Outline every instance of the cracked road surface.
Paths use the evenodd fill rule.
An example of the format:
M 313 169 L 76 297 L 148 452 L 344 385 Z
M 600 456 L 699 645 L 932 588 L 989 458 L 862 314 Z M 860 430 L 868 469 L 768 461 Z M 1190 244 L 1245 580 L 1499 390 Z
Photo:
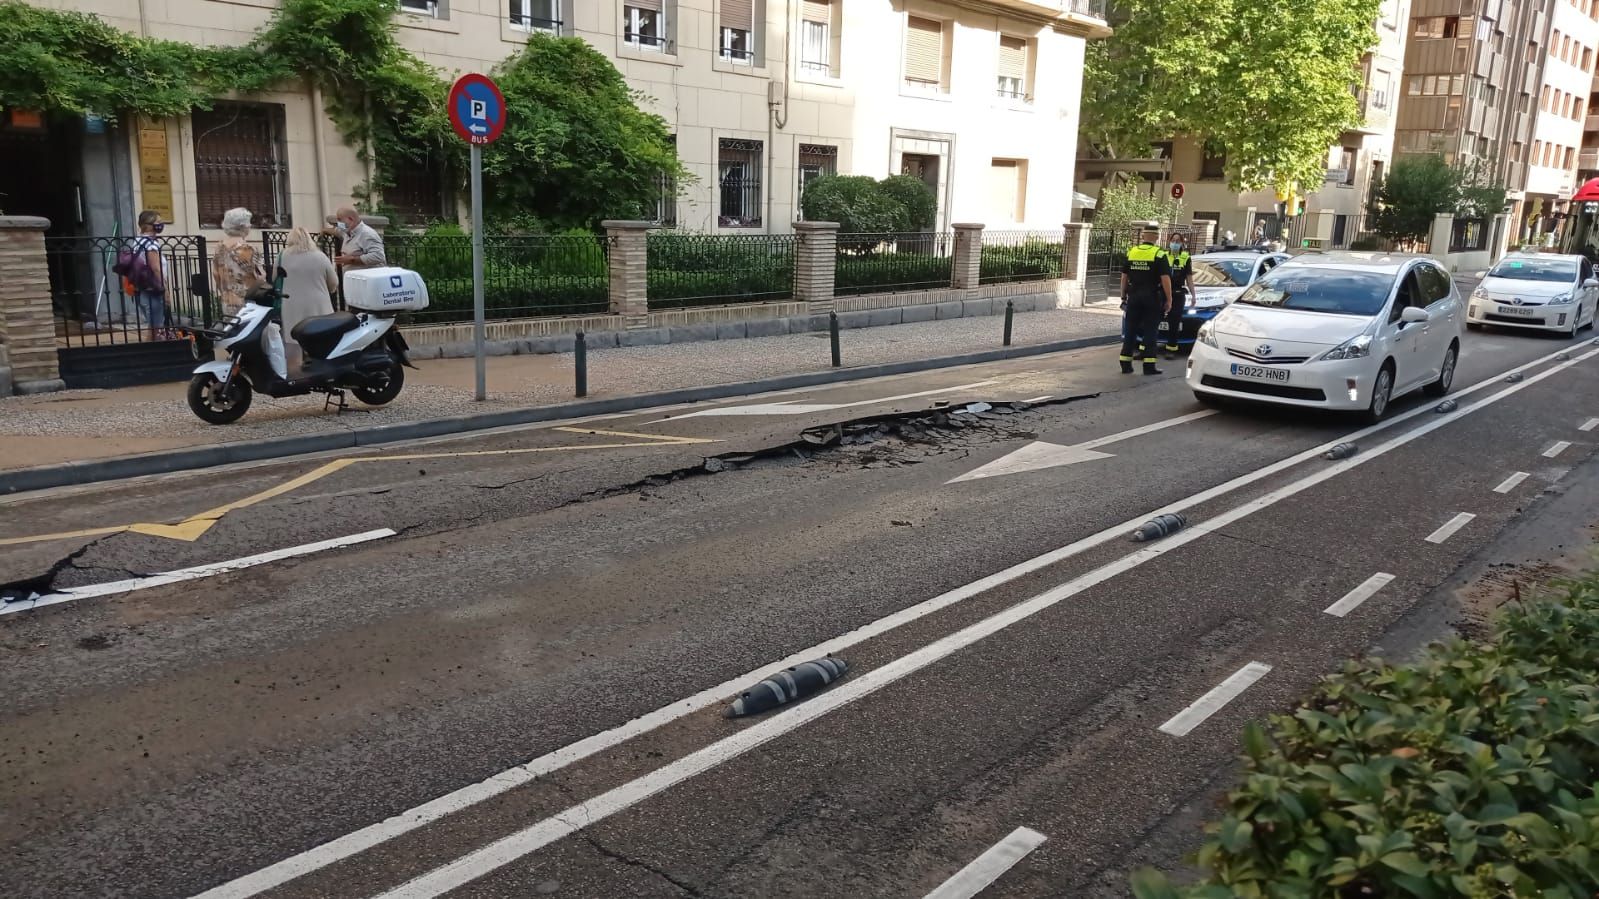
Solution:
M 0 893 L 19 896 L 586 897 L 924 896 L 1020 827 L 1048 837 L 1001 874 L 982 896 L 1121 896 L 1132 865 L 1176 866 L 1230 775 L 1243 723 L 1289 705 L 1345 657 L 1441 633 L 1473 571 L 1575 547 L 1598 492 L 1593 478 L 1599 359 L 1590 345 L 1491 333 L 1469 335 L 1457 381 L 1458 411 L 1444 416 L 1412 397 L 1374 430 L 1341 418 L 1239 408 L 1204 414 L 1178 377 L 1119 377 L 1105 349 L 382 448 L 356 464 L 334 454 L 29 494 L 0 500 L 0 591 L 42 593 L 202 566 L 390 527 L 393 537 L 183 581 L 0 615 L 8 687 L 0 711 Z M 731 698 L 776 668 L 830 652 L 849 661 L 850 674 L 819 694 L 752 718 L 723 717 Z M 1182 511 L 1191 526 L 1151 545 L 1128 542 L 1130 526 L 1162 511 Z M 1324 611 L 1380 572 L 1393 578 L 1340 616 Z M 1352 433 L 1362 452 L 1334 464 L 1319 452 Z M 1220 703 L 1202 699 L 1243 672 L 1254 679 Z M 1426 539 L 1460 514 L 1474 516 L 1441 542 Z M 1191 724 L 1181 737 L 1158 729 L 1178 718 Z

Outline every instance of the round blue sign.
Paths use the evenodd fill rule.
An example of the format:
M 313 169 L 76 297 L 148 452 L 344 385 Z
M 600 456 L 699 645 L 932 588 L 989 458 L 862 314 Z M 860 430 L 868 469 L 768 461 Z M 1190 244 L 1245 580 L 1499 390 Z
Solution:
M 456 132 L 469 143 L 481 145 L 490 143 L 502 135 L 505 124 L 505 105 L 503 97 L 497 86 L 488 77 L 478 74 L 469 74 L 461 77 L 452 87 L 447 103 L 448 114 Z

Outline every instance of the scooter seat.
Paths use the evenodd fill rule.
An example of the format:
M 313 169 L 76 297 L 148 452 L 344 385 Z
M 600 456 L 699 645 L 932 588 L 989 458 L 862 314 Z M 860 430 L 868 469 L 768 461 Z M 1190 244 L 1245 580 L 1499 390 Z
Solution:
M 291 337 L 302 344 L 311 343 L 319 344 L 335 342 L 337 338 L 359 326 L 359 320 L 356 315 L 348 312 L 336 312 L 331 314 L 307 318 L 296 324 L 291 331 Z

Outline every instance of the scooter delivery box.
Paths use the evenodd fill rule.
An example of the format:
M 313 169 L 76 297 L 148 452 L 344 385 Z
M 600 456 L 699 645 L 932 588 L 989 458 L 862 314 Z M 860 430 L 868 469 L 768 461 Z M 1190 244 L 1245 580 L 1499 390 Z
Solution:
M 426 309 L 430 303 L 426 284 L 418 273 L 397 267 L 350 270 L 344 274 L 344 290 L 347 307 L 353 310 L 377 313 L 413 312 Z

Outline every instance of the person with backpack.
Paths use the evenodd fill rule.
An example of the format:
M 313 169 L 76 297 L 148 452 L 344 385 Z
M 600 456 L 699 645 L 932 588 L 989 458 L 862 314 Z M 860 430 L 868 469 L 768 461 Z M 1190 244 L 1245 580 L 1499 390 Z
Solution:
M 166 226 L 158 212 L 145 209 L 138 217 L 139 237 L 120 250 L 113 271 L 127 280 L 133 292 L 136 306 L 136 314 L 142 326 L 149 329 L 152 339 L 159 339 L 169 328 L 166 305 L 166 279 L 158 237 Z

